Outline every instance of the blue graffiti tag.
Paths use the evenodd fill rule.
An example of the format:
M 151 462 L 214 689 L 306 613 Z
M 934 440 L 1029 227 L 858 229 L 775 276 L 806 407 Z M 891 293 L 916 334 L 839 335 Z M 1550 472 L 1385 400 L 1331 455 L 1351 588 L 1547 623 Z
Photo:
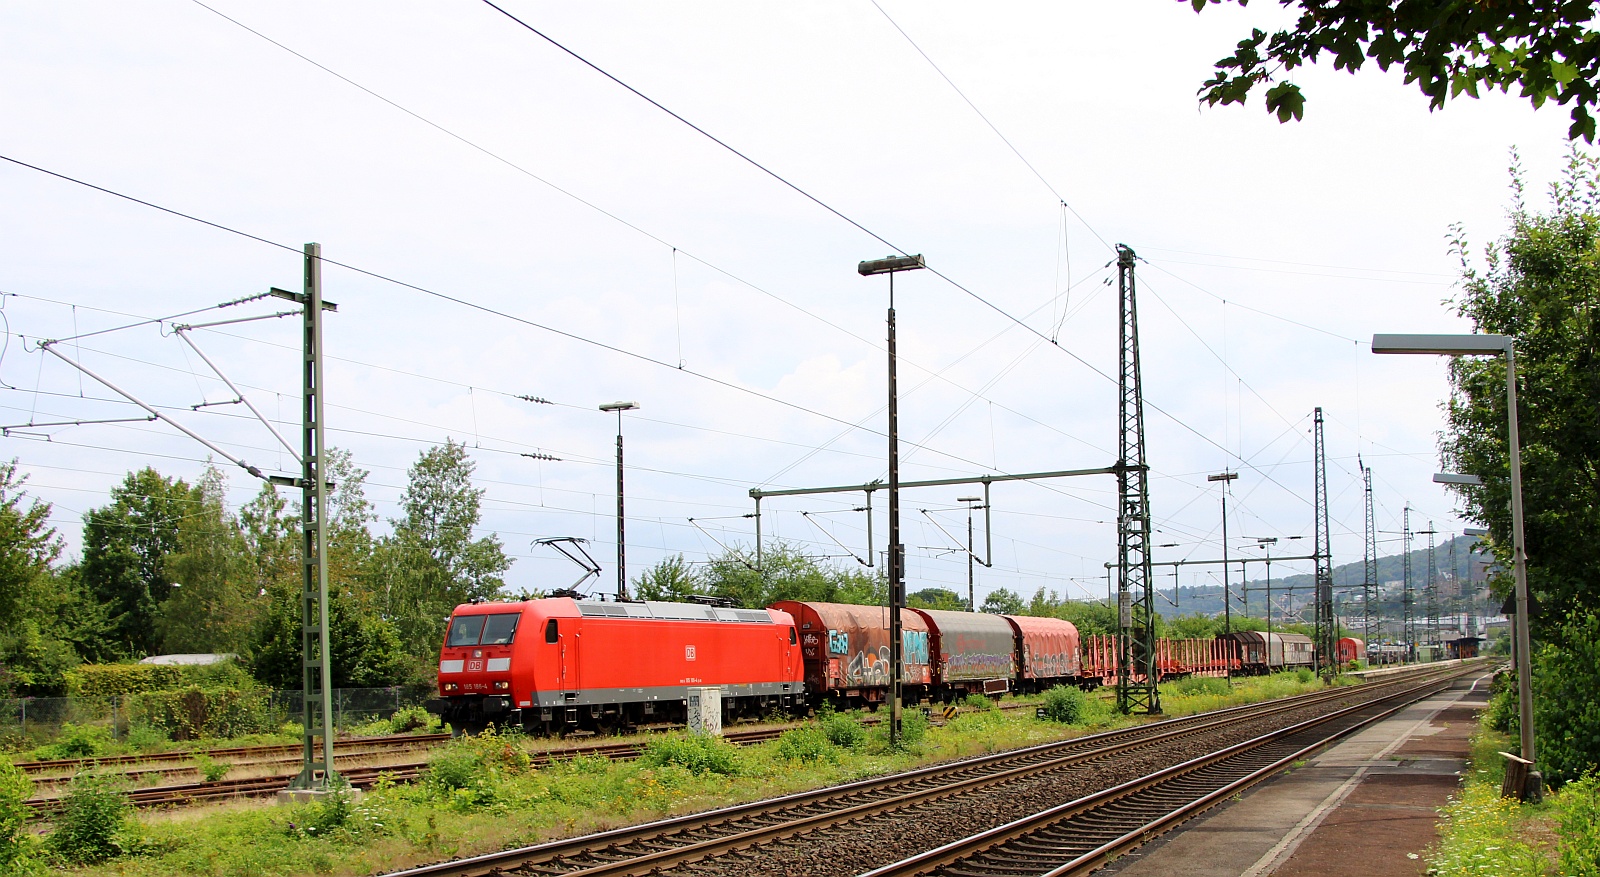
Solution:
M 847 632 L 836 630 L 828 630 L 829 644 L 829 651 L 833 654 L 848 654 L 849 650 L 849 636 Z
M 902 631 L 902 640 L 904 652 L 904 659 L 907 663 L 924 664 L 928 663 L 929 657 L 929 633 L 925 631 Z

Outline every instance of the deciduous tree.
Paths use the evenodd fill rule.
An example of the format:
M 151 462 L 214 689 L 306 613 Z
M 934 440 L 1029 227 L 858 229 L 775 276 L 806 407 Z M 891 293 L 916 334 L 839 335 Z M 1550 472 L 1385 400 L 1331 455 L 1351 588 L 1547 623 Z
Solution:
M 1537 107 L 1551 101 L 1571 107 L 1569 137 L 1593 142 L 1596 126 L 1592 112 L 1600 89 L 1600 36 L 1595 27 L 1596 4 L 1564 0 L 1279 0 L 1281 6 L 1300 11 L 1294 26 L 1269 34 L 1257 28 L 1237 45 L 1233 54 L 1217 62 L 1215 75 L 1200 87 L 1201 99 L 1210 104 L 1243 103 L 1257 87 L 1265 90 L 1267 109 L 1284 121 L 1302 118 L 1306 97 L 1292 77 L 1297 68 L 1330 57 L 1335 68 L 1355 72 L 1371 61 L 1384 70 L 1399 66 L 1407 84 L 1415 83 L 1434 110 L 1462 94 L 1477 98 L 1482 91 L 1513 89 Z M 1186 0 L 1198 11 L 1230 0 Z

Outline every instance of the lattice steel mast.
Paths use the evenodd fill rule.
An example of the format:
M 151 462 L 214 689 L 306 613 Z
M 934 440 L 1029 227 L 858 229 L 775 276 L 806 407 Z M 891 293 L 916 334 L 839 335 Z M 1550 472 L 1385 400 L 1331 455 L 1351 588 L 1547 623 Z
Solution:
M 1434 523 L 1430 520 L 1428 532 L 1427 559 L 1428 575 L 1425 593 L 1426 605 L 1427 641 L 1431 644 L 1437 644 L 1439 640 L 1439 618 L 1436 594 L 1438 574 L 1436 559 L 1436 531 Z
M 1154 586 L 1150 554 L 1151 524 L 1136 309 L 1135 252 L 1121 243 L 1116 247 L 1120 298 L 1119 453 L 1116 469 L 1119 490 L 1118 523 L 1119 548 L 1118 587 L 1119 639 L 1117 706 L 1124 714 L 1138 709 L 1148 713 L 1160 713 L 1155 634 Z
M 1363 593 L 1364 603 L 1364 619 L 1363 630 L 1370 657 L 1370 650 L 1374 644 L 1373 631 L 1373 598 L 1377 583 L 1377 566 L 1376 531 L 1372 482 L 1372 470 L 1357 460 L 1363 474 L 1364 488 L 1365 521 Z
M 1409 502 L 1403 507 L 1403 560 L 1402 631 L 1404 654 L 1403 660 L 1407 662 L 1414 660 L 1414 626 L 1411 552 L 1412 534 L 1409 522 Z
M 1336 633 L 1337 627 L 1333 609 L 1330 523 L 1329 519 L 1323 411 L 1320 406 L 1314 409 L 1314 522 L 1315 592 L 1315 618 L 1317 630 L 1318 665 L 1331 675 L 1336 671 L 1338 665 L 1335 656 Z

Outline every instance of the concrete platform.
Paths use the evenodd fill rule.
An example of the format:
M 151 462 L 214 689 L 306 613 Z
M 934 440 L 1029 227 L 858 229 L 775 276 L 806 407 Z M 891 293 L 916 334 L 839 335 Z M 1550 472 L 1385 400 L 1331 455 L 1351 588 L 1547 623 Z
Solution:
M 1488 672 L 1461 679 L 1448 689 L 1348 738 L 1298 768 L 1259 785 L 1235 801 L 1212 810 L 1097 872 L 1132 877 L 1393 877 L 1424 874 L 1421 854 L 1437 837 L 1437 811 L 1458 787 L 1479 711 L 1487 704 Z

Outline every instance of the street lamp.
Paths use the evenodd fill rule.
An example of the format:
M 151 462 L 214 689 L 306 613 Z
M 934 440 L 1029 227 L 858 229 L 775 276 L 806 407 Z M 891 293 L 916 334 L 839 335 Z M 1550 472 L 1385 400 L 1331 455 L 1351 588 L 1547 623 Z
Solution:
M 975 594 L 973 528 L 973 511 L 984 506 L 976 504 L 983 502 L 981 497 L 961 497 L 956 500 L 966 505 L 967 511 L 967 559 L 969 592 L 968 611 L 976 612 L 975 601 Z
M 926 268 L 922 255 L 895 256 L 859 262 L 858 273 L 862 276 L 889 274 L 889 303 L 887 312 L 888 454 L 888 507 L 889 526 L 888 547 L 890 622 L 890 745 L 899 746 L 902 729 L 903 650 L 901 612 L 905 602 L 904 575 L 904 547 L 900 540 L 898 426 L 896 352 L 896 329 L 894 299 L 894 273 Z
M 622 411 L 635 410 L 641 407 L 635 402 L 619 401 L 600 405 L 599 410 L 606 412 L 615 412 L 617 416 L 616 456 L 617 464 L 616 478 L 617 520 L 617 599 L 622 600 L 627 598 L 626 577 L 625 543 L 624 486 L 624 456 L 622 426 Z
M 1231 600 L 1228 581 L 1228 552 L 1226 498 L 1228 491 L 1228 483 L 1238 478 L 1238 473 L 1225 470 L 1224 472 L 1207 476 L 1207 482 L 1221 482 L 1222 546 L 1222 559 L 1225 618 L 1225 633 L 1231 633 Z
M 1520 754 L 1529 764 L 1527 780 L 1521 792 L 1524 799 L 1537 800 L 1542 797 L 1542 776 L 1536 768 L 1535 732 L 1531 686 L 1531 643 L 1524 532 L 1514 346 L 1512 336 L 1493 334 L 1445 335 L 1423 334 L 1374 334 L 1372 344 L 1373 353 L 1382 354 L 1425 354 L 1455 356 L 1487 355 L 1504 357 L 1506 365 L 1506 385 L 1510 460 L 1513 566 L 1516 606 L 1515 641 L 1519 696 Z

